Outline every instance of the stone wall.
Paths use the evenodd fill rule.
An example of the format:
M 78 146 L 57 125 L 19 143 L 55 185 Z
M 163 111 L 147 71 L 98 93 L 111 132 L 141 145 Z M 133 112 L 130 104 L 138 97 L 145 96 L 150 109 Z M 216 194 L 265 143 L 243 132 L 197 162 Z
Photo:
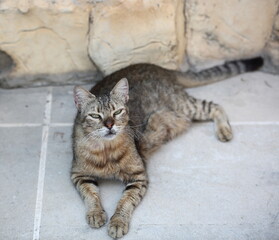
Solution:
M 5 87 L 32 86 L 53 84 L 76 83 L 87 82 L 94 78 L 97 71 L 95 67 L 89 58 L 87 49 L 88 43 L 89 16 L 92 6 L 82 2 L 77 3 L 69 0 L 50 1 L 38 0 L 29 1 L 25 0 L 5 0 L 0 2 L 0 49 L 13 58 L 13 66 L 11 70 L 0 74 L 0 86 Z
M 204 69 L 228 60 L 253 57 L 259 55 L 265 56 L 266 64 L 263 70 L 279 74 L 279 17 L 278 13 L 279 0 L 162 0 L 117 0 L 101 1 L 79 0 L 55 0 L 51 1 L 41 0 L 1 0 L 0 5 L 0 87 L 7 88 L 25 86 L 37 86 L 53 84 L 78 84 L 100 79 L 99 69 L 105 75 L 131 64 L 143 62 L 153 63 L 169 69 L 174 69 L 182 71 Z

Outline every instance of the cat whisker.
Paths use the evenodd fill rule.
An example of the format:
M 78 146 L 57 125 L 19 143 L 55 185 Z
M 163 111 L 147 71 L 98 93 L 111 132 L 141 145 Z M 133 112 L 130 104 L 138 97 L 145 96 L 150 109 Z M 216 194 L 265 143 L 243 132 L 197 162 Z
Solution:
M 130 126 L 130 128 L 127 128 L 126 131 L 128 135 L 132 138 L 134 138 L 138 140 L 138 139 L 143 138 L 144 138 L 144 137 L 143 133 L 138 130 L 133 128 Z
M 133 128 L 134 127 L 138 127 L 146 125 L 143 123 L 144 124 L 132 125 L 128 125 Z
M 97 139 L 101 138 L 100 137 L 98 134 L 97 136 L 95 132 L 92 132 L 84 136 L 81 140 L 81 142 L 82 144 L 87 142 L 90 138 Z

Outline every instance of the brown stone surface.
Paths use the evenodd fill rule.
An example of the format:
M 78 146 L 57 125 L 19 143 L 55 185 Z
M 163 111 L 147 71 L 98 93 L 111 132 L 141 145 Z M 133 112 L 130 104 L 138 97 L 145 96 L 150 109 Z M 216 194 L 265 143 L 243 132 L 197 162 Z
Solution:
M 261 54 L 271 34 L 275 15 L 278 7 L 278 0 L 270 0 L 266 1 L 260 0 L 229 0 L 225 1 L 221 0 L 187 0 L 185 10 L 186 21 L 187 51 L 187 55 L 191 66 L 197 69 L 202 69 L 222 62 L 226 60 L 245 58 L 249 58 Z
M 0 5 L 0 49 L 12 57 L 14 64 L 13 70 L 0 75 L 0 86 L 5 87 L 13 87 L 20 86 L 56 84 L 86 82 L 93 78 L 96 72 L 96 69 L 87 54 L 87 34 L 89 26 L 88 20 L 90 8 L 83 5 L 79 5 L 69 0 L 65 1 L 2 1 Z
M 249 58 L 259 55 L 265 56 L 265 71 L 279 74 L 279 0 L 227 0 L 156 0 L 152 1 L 136 0 L 110 0 L 104 1 L 82 0 L 55 0 L 51 1 L 39 0 L 1 0 L 0 5 L 0 87 L 9 88 L 13 87 L 88 83 L 99 79 L 97 67 L 106 75 L 114 71 L 134 63 L 153 63 L 169 69 L 173 69 L 185 71 L 189 69 L 198 70 L 222 63 L 227 60 Z
M 279 7 L 278 10 L 277 15 L 274 22 L 273 29 L 271 36 L 264 50 L 265 61 L 265 65 L 263 70 L 267 72 L 276 73 L 274 74 L 279 74 Z
M 89 53 L 94 62 L 98 65 L 103 72 L 107 74 L 131 64 L 140 63 L 153 63 L 171 69 L 176 69 L 183 61 L 185 50 L 184 31 L 183 2 L 178 0 L 160 0 L 148 1 L 136 0 L 134 1 L 129 0 L 125 1 L 107 1 L 99 3 L 92 9 L 92 24 L 90 29 L 89 48 Z

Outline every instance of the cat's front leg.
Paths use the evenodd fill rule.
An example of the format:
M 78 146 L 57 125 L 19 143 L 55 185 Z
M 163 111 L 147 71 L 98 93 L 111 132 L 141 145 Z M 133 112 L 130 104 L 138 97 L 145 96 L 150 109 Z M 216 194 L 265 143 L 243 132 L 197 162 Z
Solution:
M 132 213 L 136 207 L 140 202 L 144 196 L 146 192 L 148 184 L 148 180 L 145 171 L 138 178 L 134 179 L 126 184 L 126 187 L 123 193 L 123 195 L 118 204 L 116 210 L 114 214 L 111 218 L 108 228 L 108 234 L 113 238 L 119 238 L 127 234 Z
M 80 194 L 86 205 L 88 209 L 87 210 L 87 214 L 86 216 L 87 222 L 91 227 L 95 228 L 99 228 L 105 224 L 106 222 L 106 214 L 101 204 L 99 193 L 98 184 L 96 180 L 96 179 L 91 176 L 78 173 L 72 173 L 71 178 L 76 188 Z

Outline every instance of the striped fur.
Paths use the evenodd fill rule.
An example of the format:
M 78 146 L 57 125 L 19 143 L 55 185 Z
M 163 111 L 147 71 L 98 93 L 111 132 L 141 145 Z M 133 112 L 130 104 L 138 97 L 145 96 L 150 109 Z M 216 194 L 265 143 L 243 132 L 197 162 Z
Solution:
M 177 79 L 179 83 L 186 87 L 195 87 L 213 83 L 235 76 L 239 74 L 247 72 L 254 71 L 260 68 L 263 64 L 263 58 L 255 58 L 253 59 L 234 61 L 228 62 L 223 65 L 218 66 L 195 73 L 196 72 L 187 72 L 183 73 L 179 72 L 176 73 Z
M 119 71 L 109 76 L 92 88 L 90 92 L 79 87 L 74 88 L 75 101 L 78 111 L 75 121 L 73 133 L 73 161 L 71 179 L 76 188 L 87 206 L 87 213 L 86 218 L 89 225 L 94 228 L 99 228 L 106 223 L 107 217 L 101 203 L 98 185 L 98 179 L 120 179 L 126 185 L 122 197 L 118 203 L 114 215 L 110 218 L 108 226 L 108 234 L 113 238 L 119 238 L 127 233 L 132 213 L 144 196 L 148 187 L 148 180 L 146 171 L 145 160 L 163 144 L 188 129 L 192 121 L 201 120 L 210 120 L 214 121 L 217 138 L 221 141 L 229 141 L 232 137 L 232 130 L 227 116 L 222 107 L 215 103 L 197 99 L 187 94 L 184 90 L 184 86 L 196 86 L 213 82 L 239 73 L 256 69 L 260 64 L 260 59 L 232 62 L 200 73 L 191 73 L 179 74 L 173 71 L 166 70 L 154 65 L 144 64 L 134 65 Z M 127 80 L 122 77 L 128 77 L 130 88 Z M 255 66 L 250 66 L 254 62 Z

